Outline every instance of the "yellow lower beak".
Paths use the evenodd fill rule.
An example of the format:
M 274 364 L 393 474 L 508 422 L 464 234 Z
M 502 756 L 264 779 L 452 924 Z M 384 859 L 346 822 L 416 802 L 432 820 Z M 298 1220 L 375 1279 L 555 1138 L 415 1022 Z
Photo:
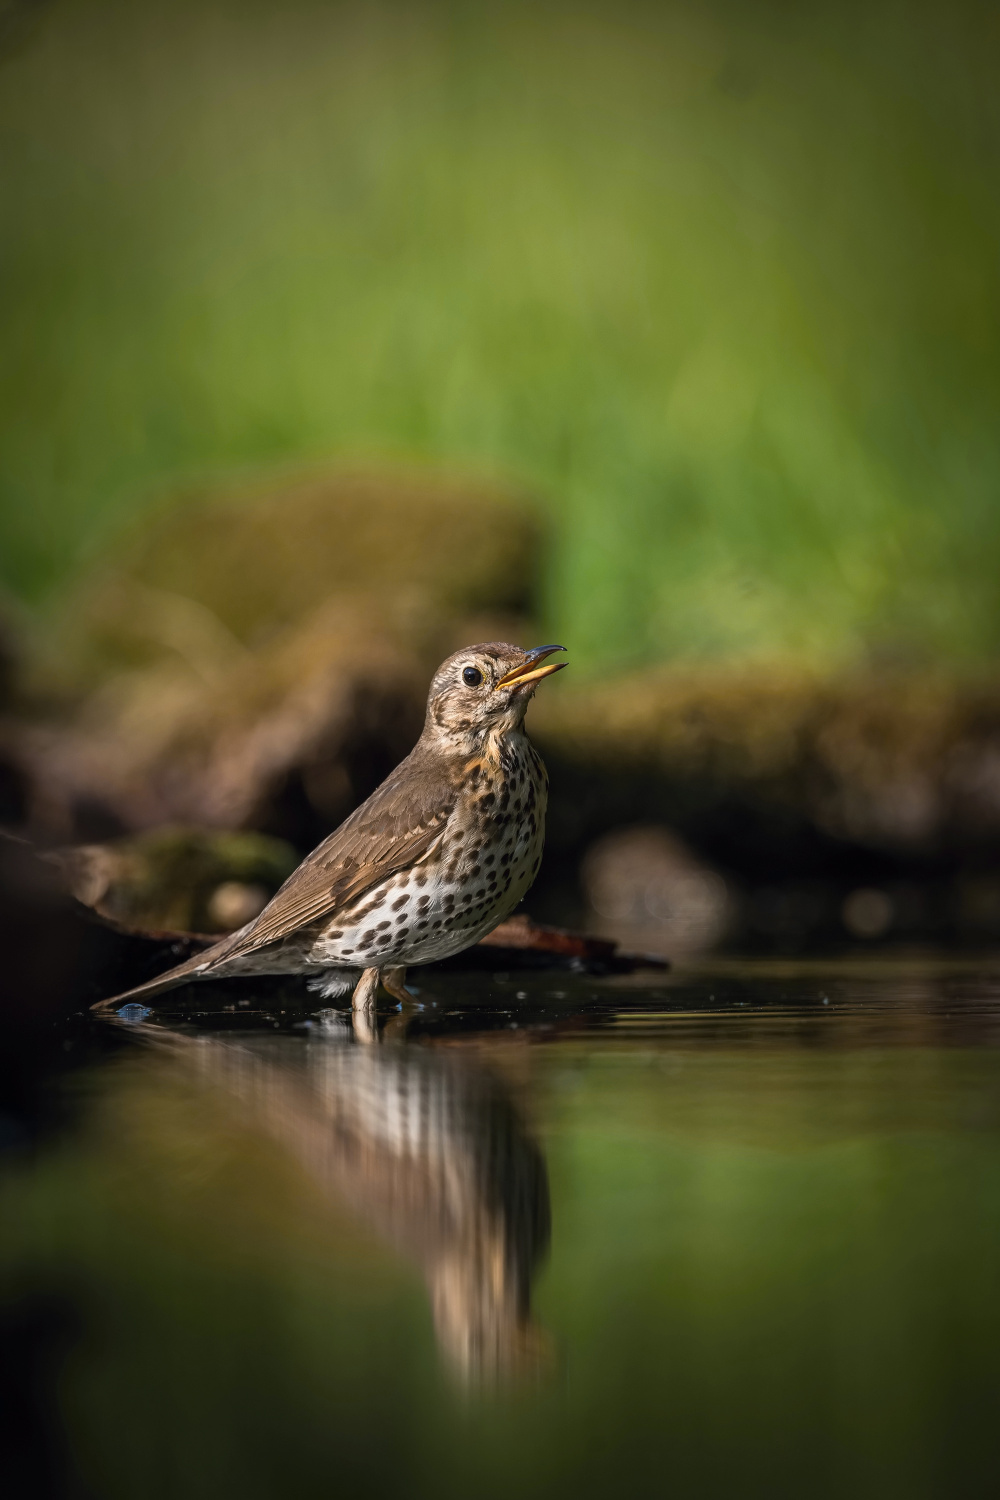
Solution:
M 527 683 L 537 681 L 559 670 L 569 664 L 565 662 L 540 665 L 547 657 L 558 651 L 567 649 L 559 645 L 548 645 L 528 651 L 523 662 L 506 673 L 496 684 L 497 688 L 515 685 L 519 687 Z
M 568 666 L 567 662 L 551 663 L 538 667 L 531 671 L 521 672 L 516 675 L 507 674 L 497 686 L 512 685 L 519 687 L 531 682 L 540 680 Z

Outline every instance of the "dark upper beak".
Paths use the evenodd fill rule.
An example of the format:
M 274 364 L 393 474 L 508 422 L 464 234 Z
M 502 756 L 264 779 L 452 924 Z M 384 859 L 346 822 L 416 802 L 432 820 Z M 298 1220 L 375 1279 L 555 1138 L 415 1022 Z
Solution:
M 540 665 L 549 655 L 567 649 L 559 645 L 546 645 L 525 652 L 524 661 L 509 671 L 496 683 L 496 687 L 515 685 L 520 687 L 530 682 L 536 682 L 568 665 L 567 662 Z

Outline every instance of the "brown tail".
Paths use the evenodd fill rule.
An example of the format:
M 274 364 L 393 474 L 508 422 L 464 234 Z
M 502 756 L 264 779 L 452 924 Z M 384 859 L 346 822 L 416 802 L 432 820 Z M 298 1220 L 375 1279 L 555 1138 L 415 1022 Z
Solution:
M 181 985 L 207 977 L 234 945 L 233 939 L 237 934 L 232 934 L 210 948 L 194 954 L 186 960 L 163 974 L 135 987 L 102 1000 L 91 1006 L 91 1010 L 97 1012 L 104 1011 L 119 1003 L 137 999 L 147 999 Z

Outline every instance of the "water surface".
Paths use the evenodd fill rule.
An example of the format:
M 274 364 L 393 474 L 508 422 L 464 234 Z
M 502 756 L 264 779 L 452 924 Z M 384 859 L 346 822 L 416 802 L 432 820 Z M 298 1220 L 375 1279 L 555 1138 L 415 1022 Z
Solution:
M 51 1491 L 115 1497 L 232 1496 L 962 1495 L 986 1493 L 1000 1476 L 993 1435 L 1000 1381 L 1000 962 L 906 955 L 821 962 L 721 962 L 664 975 L 606 979 L 577 975 L 424 976 L 414 1017 L 384 1016 L 378 1043 L 359 1041 L 345 1012 L 324 1011 L 298 987 L 189 989 L 137 1025 L 114 1024 L 123 1044 L 62 1078 L 60 1122 L 32 1147 L 13 1145 L 1 1177 L 3 1317 L 33 1373 L 24 1408 L 25 1443 L 44 1437 Z

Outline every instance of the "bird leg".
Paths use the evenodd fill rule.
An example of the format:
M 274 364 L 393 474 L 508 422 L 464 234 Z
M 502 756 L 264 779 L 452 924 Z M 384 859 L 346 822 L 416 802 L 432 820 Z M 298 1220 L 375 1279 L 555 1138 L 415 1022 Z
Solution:
M 399 1013 L 389 1020 L 384 1029 L 383 1040 L 387 1042 L 399 1042 L 405 1040 L 409 1026 L 418 1007 L 413 997 L 405 988 L 405 966 L 391 966 L 382 970 L 381 977 L 382 987 L 394 998 L 400 1002 Z
M 377 1041 L 376 1010 L 375 1005 L 379 980 L 379 969 L 372 967 L 364 970 L 353 993 L 352 1008 L 355 1035 L 359 1041 L 372 1042 Z
M 376 1002 L 379 984 L 394 998 L 401 1002 L 408 1009 L 412 1009 L 413 1001 L 404 984 L 406 969 L 402 966 L 389 966 L 381 970 L 374 967 L 365 968 L 353 993 L 352 1008 L 354 1032 L 358 1040 L 365 1042 L 377 1041 Z
M 413 998 L 405 988 L 405 982 L 406 970 L 404 966 L 389 966 L 380 971 L 381 984 L 388 994 L 405 1005 L 412 1005 Z
M 353 1010 L 366 1009 L 374 1005 L 377 993 L 379 981 L 379 970 L 374 967 L 363 969 L 360 979 L 353 992 L 352 1001 Z

